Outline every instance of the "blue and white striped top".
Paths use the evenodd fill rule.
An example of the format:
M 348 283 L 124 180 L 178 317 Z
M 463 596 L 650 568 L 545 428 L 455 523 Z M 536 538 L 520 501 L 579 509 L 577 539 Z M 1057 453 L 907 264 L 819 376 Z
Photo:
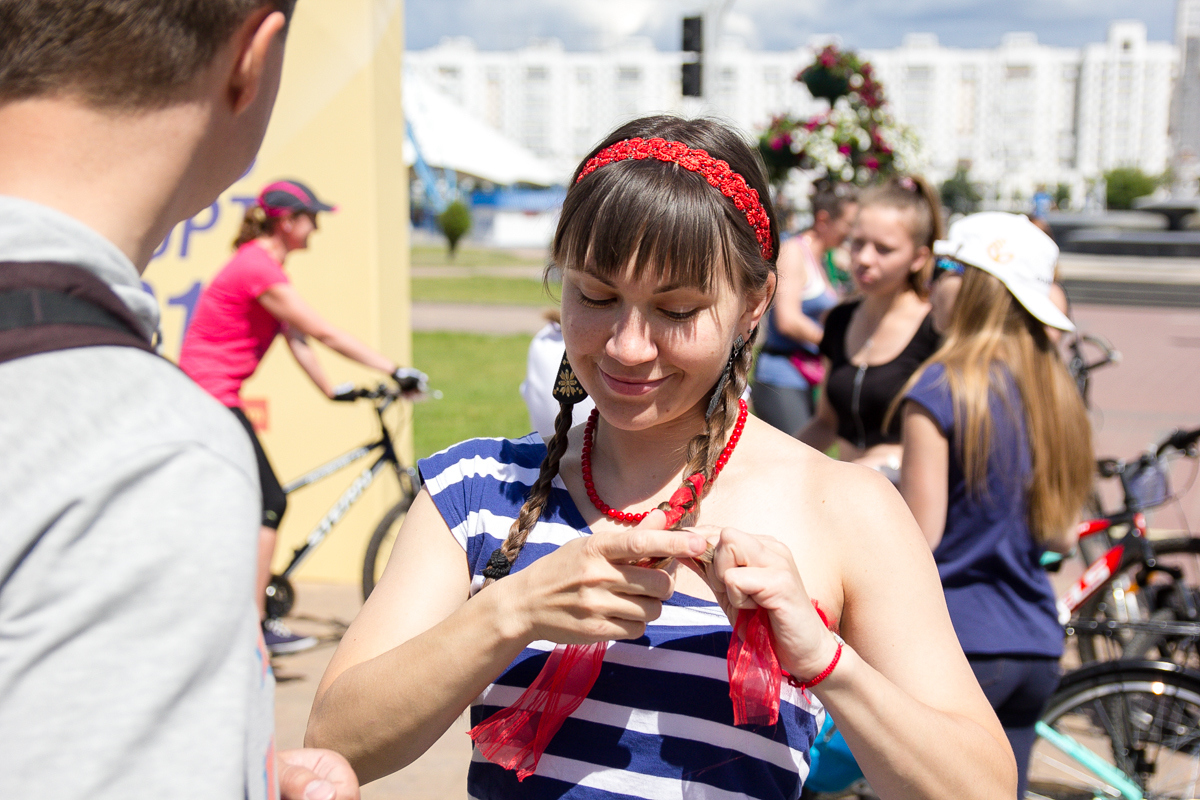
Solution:
M 470 798 L 651 798 L 658 800 L 797 797 L 808 771 L 808 752 L 825 713 L 815 699 L 784 683 L 779 725 L 734 727 L 726 658 L 732 628 L 717 604 L 678 594 L 665 603 L 662 616 L 637 640 L 612 642 L 606 654 L 602 671 L 588 697 L 560 729 L 541 758 L 535 773 L 519 784 L 514 774 L 488 762 L 475 750 L 467 779 Z M 500 546 L 536 478 L 547 447 L 535 433 L 520 440 L 476 439 L 462 443 L 419 462 L 425 485 L 455 538 L 467 551 L 475 589 L 482 584 L 482 571 L 494 549 Z M 548 505 L 512 569 L 518 571 L 566 542 L 591 533 L 560 478 L 555 478 Z M 530 645 L 471 705 L 472 726 L 515 701 L 537 676 L 553 644 L 540 640 Z

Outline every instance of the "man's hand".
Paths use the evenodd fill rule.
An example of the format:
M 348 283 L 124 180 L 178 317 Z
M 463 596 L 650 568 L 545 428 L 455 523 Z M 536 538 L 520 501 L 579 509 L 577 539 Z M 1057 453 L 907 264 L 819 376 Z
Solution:
M 358 779 L 352 767 L 344 757 L 332 750 L 305 748 L 277 752 L 277 763 L 281 800 L 359 800 L 360 796 Z

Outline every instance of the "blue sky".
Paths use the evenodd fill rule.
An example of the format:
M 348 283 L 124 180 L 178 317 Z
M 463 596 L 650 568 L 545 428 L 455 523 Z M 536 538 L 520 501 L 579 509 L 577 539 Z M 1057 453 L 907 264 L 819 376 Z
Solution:
M 779 51 L 802 45 L 815 34 L 839 34 L 846 45 L 859 48 L 884 48 L 897 46 L 908 32 L 935 32 L 943 45 L 961 47 L 995 47 L 1007 31 L 1032 31 L 1044 45 L 1075 46 L 1103 40 L 1110 20 L 1139 19 L 1145 23 L 1151 40 L 1172 40 L 1176 0 L 735 0 L 726 27 L 747 39 L 754 47 Z M 649 36 L 660 50 L 679 47 L 679 19 L 698 10 L 705 4 L 699 0 L 406 0 L 406 41 L 408 49 L 424 49 L 436 45 L 443 36 L 463 35 L 472 37 L 481 49 L 514 49 L 540 37 L 557 37 L 571 50 L 599 49 L 632 34 Z

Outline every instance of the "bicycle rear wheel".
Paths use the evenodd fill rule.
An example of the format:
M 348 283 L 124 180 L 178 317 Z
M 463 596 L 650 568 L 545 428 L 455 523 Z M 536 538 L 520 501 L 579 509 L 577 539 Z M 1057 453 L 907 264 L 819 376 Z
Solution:
M 398 502 L 390 508 L 378 524 L 369 541 L 364 560 L 362 575 L 362 591 L 364 601 L 370 596 L 390 557 L 397 533 L 401 526 L 414 499 L 414 494 L 406 490 Z
M 1182 537 L 1151 542 L 1157 561 L 1162 565 L 1179 569 L 1182 573 L 1182 586 L 1163 571 L 1153 574 L 1147 587 L 1137 587 L 1136 578 L 1141 566 L 1136 564 L 1115 576 L 1105 589 L 1079 609 L 1078 618 L 1122 622 L 1164 622 L 1185 621 L 1187 617 L 1179 606 L 1179 591 L 1186 592 L 1196 601 L 1200 601 L 1200 538 Z M 1200 655 L 1197 650 L 1195 636 L 1159 636 L 1119 629 L 1106 633 L 1077 633 L 1076 638 L 1081 662 L 1106 661 L 1121 658 L 1169 661 L 1193 668 L 1200 668 Z
M 1040 720 L 1052 729 L 1051 736 L 1039 735 L 1030 758 L 1028 800 L 1086 800 L 1131 797 L 1134 785 L 1146 800 L 1200 797 L 1200 676 L 1177 665 L 1142 661 L 1116 661 L 1087 666 L 1065 676 Z M 1050 740 L 1061 733 L 1086 749 L 1083 757 L 1073 757 Z M 1117 768 L 1122 776 L 1102 775 L 1106 765 Z M 1121 776 L 1128 780 L 1127 790 L 1122 793 Z

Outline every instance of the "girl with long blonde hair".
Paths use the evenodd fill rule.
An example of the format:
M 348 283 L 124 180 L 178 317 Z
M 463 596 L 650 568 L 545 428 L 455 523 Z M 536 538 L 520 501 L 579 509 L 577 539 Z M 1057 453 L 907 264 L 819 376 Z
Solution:
M 1090 425 L 1079 394 L 1045 329 L 1073 330 L 1073 325 L 1051 300 L 1050 292 L 1058 250 L 1051 240 L 1023 216 L 987 212 L 965 218 L 951 227 L 948 239 L 935 244 L 934 311 L 941 312 L 937 282 L 944 275 L 962 275 L 943 345 L 909 382 L 896 404 L 902 407 L 904 456 L 900 489 L 932 549 L 957 635 L 979 680 L 1004 725 L 1017 759 L 1022 797 L 1036 719 L 1056 684 L 1063 637 L 1050 582 L 1038 562 L 1043 549 L 1064 551 L 1073 545 L 1073 527 L 1093 479 Z

